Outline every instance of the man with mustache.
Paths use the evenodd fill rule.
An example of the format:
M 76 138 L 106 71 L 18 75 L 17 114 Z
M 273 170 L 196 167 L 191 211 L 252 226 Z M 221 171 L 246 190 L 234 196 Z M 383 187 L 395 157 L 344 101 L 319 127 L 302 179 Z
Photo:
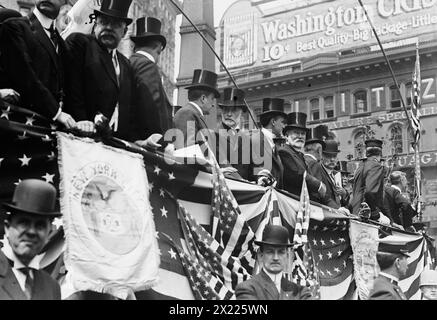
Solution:
M 39 260 L 35 258 L 41 251 L 48 241 L 53 219 L 62 215 L 55 210 L 56 190 L 52 185 L 43 181 L 30 179 L 21 181 L 15 189 L 12 202 L 3 204 L 8 213 L 5 222 L 5 236 L 6 240 L 0 254 L 0 300 L 61 300 L 60 285 L 44 271 L 39 270 Z
M 304 176 L 305 171 L 306 173 L 306 181 L 309 193 L 318 193 L 322 199 L 326 193 L 326 187 L 324 183 L 310 174 L 302 152 L 304 147 L 307 131 L 306 122 L 307 114 L 299 112 L 294 112 L 287 115 L 286 124 L 287 124 L 283 132 L 286 137 L 287 141 L 285 146 L 279 149 L 279 155 L 284 167 L 283 182 L 284 186 L 284 190 L 296 195 L 300 195 Z
M 69 36 L 66 41 L 71 53 L 74 63 L 71 64 L 71 92 L 69 104 L 70 112 L 76 119 L 81 121 L 78 127 L 85 131 L 94 132 L 94 122 L 96 115 L 102 114 L 109 120 L 109 124 L 115 136 L 128 140 L 135 140 L 132 131 L 132 123 L 135 116 L 131 107 L 133 82 L 133 74 L 128 59 L 116 50 L 127 31 L 127 27 L 133 21 L 127 17 L 132 0 L 103 0 L 100 9 L 94 11 L 96 20 L 93 29 L 93 34 L 89 35 L 74 33 Z
M 58 0 L 49 0 L 45 1 L 37 0 L 33 11 L 29 16 L 9 19 L 3 23 L 0 29 L 0 44 L 1 52 L 0 59 L 2 72 L 6 75 L 3 87 L 12 89 L 19 94 L 22 107 L 29 109 L 63 125 L 67 128 L 72 128 L 76 126 L 76 122 L 70 114 L 65 112 L 64 104 L 66 95 L 68 95 L 66 65 L 70 63 L 65 44 L 55 27 L 55 20 L 64 1 Z

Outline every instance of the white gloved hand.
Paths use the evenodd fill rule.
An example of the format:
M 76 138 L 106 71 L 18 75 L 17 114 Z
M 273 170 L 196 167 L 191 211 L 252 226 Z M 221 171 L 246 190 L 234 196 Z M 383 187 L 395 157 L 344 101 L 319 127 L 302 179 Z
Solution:
M 344 207 L 340 207 L 338 210 L 339 212 L 348 216 L 350 215 L 350 211 L 346 208 Z
M 386 225 L 390 225 L 391 222 L 389 218 L 380 212 L 380 216 L 378 220 L 379 223 L 382 224 Z

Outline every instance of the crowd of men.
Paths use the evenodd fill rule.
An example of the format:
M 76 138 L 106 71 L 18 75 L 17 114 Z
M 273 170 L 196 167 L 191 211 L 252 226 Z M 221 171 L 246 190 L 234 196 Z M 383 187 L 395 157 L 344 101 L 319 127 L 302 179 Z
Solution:
M 217 161 L 227 177 L 244 180 L 264 186 L 274 186 L 295 195 L 300 195 L 303 181 L 306 181 L 311 199 L 345 214 L 364 215 L 369 219 L 414 232 L 413 218 L 417 213 L 403 194 L 406 190 L 406 176 L 398 171 L 388 173 L 382 162 L 382 141 L 374 139 L 366 141 L 366 155 L 353 175 L 347 170 L 346 161 L 338 161 L 339 143 L 331 138 L 327 127 L 322 125 L 314 128 L 307 128 L 307 114 L 300 112 L 284 113 L 284 99 L 272 97 L 265 98 L 259 119 L 260 129 L 248 131 L 242 127 L 243 114 L 250 111 L 245 101 L 245 91 L 226 87 L 222 93 L 217 88 L 217 74 L 207 70 L 194 70 L 192 82 L 187 88 L 189 103 L 174 113 L 163 86 L 157 61 L 166 44 L 166 39 L 161 33 L 161 21 L 152 17 L 141 17 L 136 22 L 136 34 L 130 37 L 135 45 L 135 53 L 128 59 L 116 49 L 133 21 L 128 16 L 131 0 L 102 0 L 100 10 L 95 10 L 95 21 L 92 34 L 72 33 L 64 42 L 54 25 L 63 1 L 55 0 L 45 1 L 35 0 L 35 9 L 25 18 L 17 12 L 4 8 L 0 9 L 0 106 L 9 103 L 28 109 L 49 119 L 66 129 L 72 129 L 91 134 L 95 133 L 96 118 L 106 117 L 114 136 L 134 142 L 143 147 L 170 150 L 185 148 L 197 144 L 208 150 L 207 155 Z M 48 203 L 19 196 L 34 189 L 46 190 L 42 197 L 53 197 L 53 190 L 32 181 L 23 181 L 16 190 L 13 204 L 7 205 L 13 215 L 7 218 L 5 226 L 10 244 L 5 252 L 22 291 L 12 298 L 32 297 L 27 288 L 27 280 L 37 281 L 40 276 L 29 264 L 46 240 L 46 224 L 57 214 Z M 302 288 L 282 281 L 282 261 L 289 236 L 285 229 L 268 227 L 264 231 L 260 254 L 265 261 L 263 273 L 238 289 L 236 295 L 245 298 L 266 298 L 269 293 L 276 299 L 283 296 L 281 286 L 289 288 L 291 299 L 303 299 L 312 296 Z M 206 117 L 217 104 L 221 111 L 221 121 L 216 128 L 208 128 Z M 0 263 L 0 285 L 13 278 L 12 273 Z M 48 298 L 59 297 L 58 288 L 50 282 Z M 271 279 L 270 287 L 262 284 Z M 0 290 L 0 297 L 8 296 Z M 14 246 L 14 236 L 19 238 Z

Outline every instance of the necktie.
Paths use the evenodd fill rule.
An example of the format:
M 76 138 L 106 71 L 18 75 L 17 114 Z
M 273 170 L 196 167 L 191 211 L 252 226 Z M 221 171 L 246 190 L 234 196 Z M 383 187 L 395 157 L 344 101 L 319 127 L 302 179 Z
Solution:
M 29 301 L 32 297 L 32 292 L 34 281 L 32 277 L 31 268 L 25 267 L 27 268 L 23 268 L 17 269 L 21 272 L 26 276 L 25 286 L 25 290 L 24 292 L 26 296 L 28 299 Z
M 55 48 L 55 50 L 57 50 L 59 42 L 58 34 L 57 33 L 53 22 L 50 27 L 51 28 L 46 29 L 50 34 L 50 38 Z
M 120 72 L 120 68 L 117 55 L 117 51 L 115 50 L 113 50 L 112 53 L 112 60 L 114 67 L 115 72 L 117 79 L 117 83 L 119 83 Z

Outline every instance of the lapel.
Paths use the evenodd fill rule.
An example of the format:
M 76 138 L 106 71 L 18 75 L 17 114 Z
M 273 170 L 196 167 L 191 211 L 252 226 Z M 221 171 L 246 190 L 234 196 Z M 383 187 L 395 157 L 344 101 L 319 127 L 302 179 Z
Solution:
M 112 61 L 112 58 L 110 53 L 96 40 L 97 44 L 97 46 L 101 52 L 100 52 L 99 56 L 102 64 L 103 65 L 105 70 L 109 76 L 116 86 L 118 89 L 119 85 L 117 80 L 116 75 Z M 120 63 L 119 62 L 120 67 L 120 71 L 122 67 Z M 120 77 L 121 79 L 121 75 L 120 73 Z M 117 54 L 118 56 L 118 51 Z
M 329 174 L 326 170 L 326 168 L 322 165 L 321 164 L 323 174 L 325 177 L 326 182 L 328 182 L 328 184 L 331 190 L 333 196 L 335 195 L 334 190 L 335 190 L 334 181 L 333 183 L 332 179 Z
M 53 44 L 45 32 L 44 29 L 39 21 L 33 13 L 32 13 L 28 16 L 32 32 L 35 37 L 41 44 L 49 54 L 56 68 L 58 68 L 57 58 L 57 54 L 55 48 Z
M 0 274 L 0 289 L 1 289 L 8 295 L 9 295 L 12 300 L 27 300 L 27 298 L 21 288 L 12 270 L 12 268 L 7 268 L 4 277 Z
M 267 296 L 271 298 L 266 300 L 278 300 L 279 298 L 279 293 L 274 283 L 270 278 L 264 271 L 265 270 L 261 270 L 260 275 L 261 278 L 264 285 L 264 287 L 263 288 L 267 295 Z

